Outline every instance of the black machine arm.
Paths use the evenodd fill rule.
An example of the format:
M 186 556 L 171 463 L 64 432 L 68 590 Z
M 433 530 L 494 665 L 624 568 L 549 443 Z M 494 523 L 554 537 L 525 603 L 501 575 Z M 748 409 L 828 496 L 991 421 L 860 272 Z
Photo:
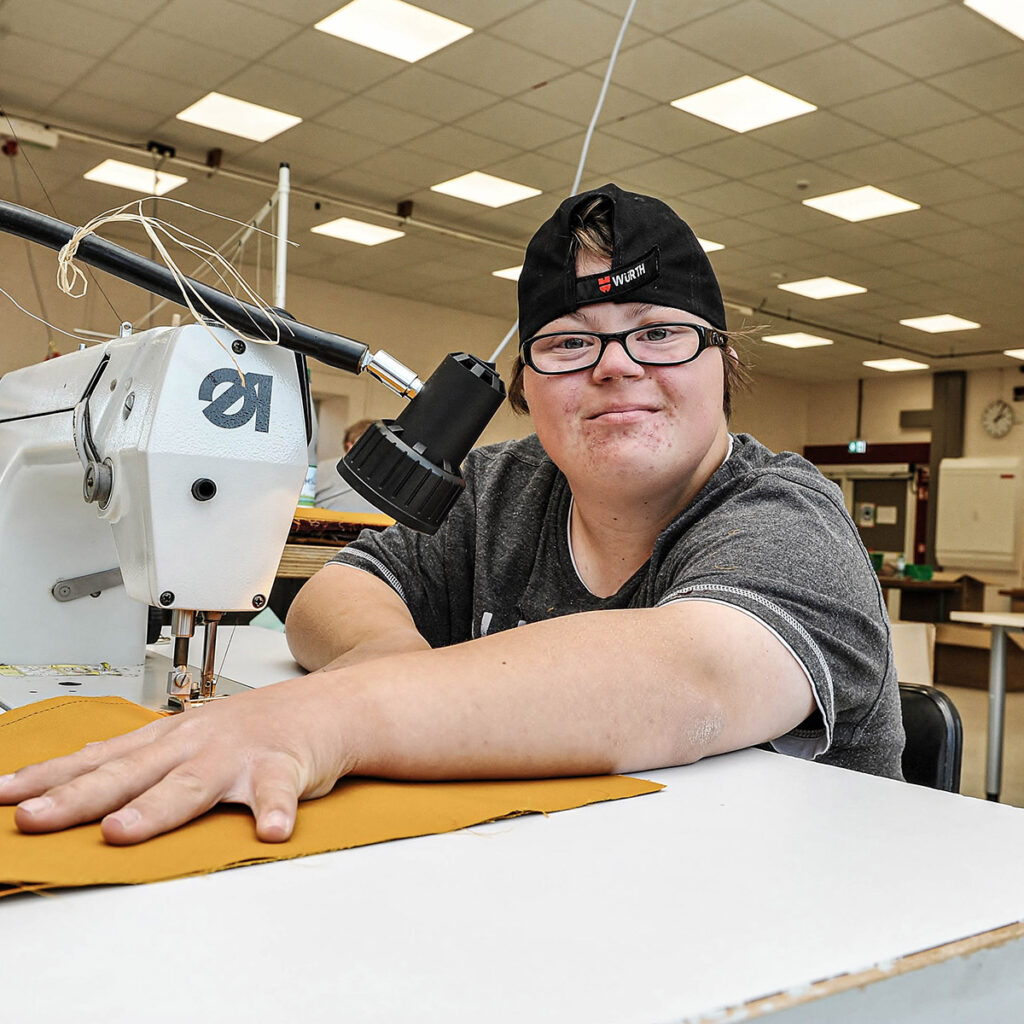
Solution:
M 505 388 L 493 365 L 467 353 L 450 353 L 425 384 L 396 360 L 381 351 L 372 356 L 366 344 L 309 326 L 282 315 L 271 313 L 186 277 L 186 287 L 222 322 L 244 334 L 262 338 L 351 373 L 366 371 L 412 401 L 396 420 L 380 420 L 369 430 L 339 465 L 339 472 L 357 491 L 407 527 L 434 534 L 464 488 L 461 463 L 505 397 Z M 81 238 L 76 255 L 87 264 L 169 300 L 186 306 L 179 283 L 167 268 L 92 234 Z M 0 201 L 0 230 L 60 251 L 72 238 L 76 229 L 61 221 L 8 202 Z

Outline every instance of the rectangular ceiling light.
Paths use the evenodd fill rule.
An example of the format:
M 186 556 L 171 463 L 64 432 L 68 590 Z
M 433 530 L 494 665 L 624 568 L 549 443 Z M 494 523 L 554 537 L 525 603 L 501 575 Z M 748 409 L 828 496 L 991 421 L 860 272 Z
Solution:
M 715 252 L 725 248 L 723 244 L 697 237 L 697 240 L 705 253 Z
M 316 29 L 411 63 L 439 50 L 472 33 L 473 29 L 465 25 L 399 0 L 354 0 L 315 24 Z
M 325 235 L 368 246 L 376 245 L 399 238 L 404 236 L 405 232 L 376 225 L 348 218 L 343 217 L 313 227 L 309 229 L 314 233 Z
M 833 340 L 822 337 L 800 332 L 775 335 L 764 335 L 763 340 L 773 344 L 795 349 L 833 345 Z
M 503 269 L 492 272 L 492 276 L 518 282 L 523 266 L 517 266 Z
M 899 321 L 901 325 L 929 333 L 942 333 L 980 328 L 981 324 L 949 314 L 904 319 Z
M 1024 360 L 1024 349 L 1011 349 L 1009 350 L 1004 350 L 1003 354 L 1012 358 L 1020 360 Z
M 112 185 L 136 192 L 150 195 L 161 196 L 187 182 L 188 178 L 161 171 L 156 171 L 151 167 L 145 167 L 111 159 L 107 159 L 84 174 L 85 179 Z
M 480 172 L 475 171 L 432 186 L 430 190 L 466 200 L 493 208 L 501 207 L 541 194 L 541 190 Z
M 777 285 L 779 289 L 817 300 L 863 293 L 868 289 L 853 284 L 829 277 L 820 277 Z
M 714 87 L 671 101 L 672 106 L 740 133 L 792 118 L 816 110 L 816 106 L 748 76 L 743 76 Z
M 965 5 L 1018 37 L 1024 39 L 1024 5 L 1018 0 L 964 0 Z
M 872 360 L 864 361 L 861 365 L 889 372 L 903 372 L 915 370 L 929 369 L 929 365 L 904 358 L 890 358 L 888 359 Z
M 851 222 L 857 222 L 919 209 L 920 205 L 879 189 L 873 186 L 864 186 L 803 200 L 803 204 L 841 218 Z
M 264 142 L 301 122 L 303 118 L 211 91 L 196 103 L 176 114 L 177 119 L 258 142 Z

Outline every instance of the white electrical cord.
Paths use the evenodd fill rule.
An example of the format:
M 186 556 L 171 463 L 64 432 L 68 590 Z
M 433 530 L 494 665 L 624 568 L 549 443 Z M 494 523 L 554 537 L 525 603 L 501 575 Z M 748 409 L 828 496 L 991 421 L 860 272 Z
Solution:
M 617 38 L 613 47 L 594 111 L 590 121 L 584 141 L 575 177 L 568 196 L 576 195 L 580 184 L 591 140 L 604 103 L 607 91 L 622 42 L 636 4 L 637 0 L 631 0 L 622 22 Z M 519 322 L 517 318 L 488 361 L 494 363 L 501 354 L 509 341 L 518 329 Z

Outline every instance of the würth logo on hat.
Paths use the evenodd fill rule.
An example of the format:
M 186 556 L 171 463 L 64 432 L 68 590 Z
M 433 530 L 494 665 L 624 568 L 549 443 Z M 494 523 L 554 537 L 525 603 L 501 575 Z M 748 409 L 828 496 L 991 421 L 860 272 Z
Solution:
M 651 283 L 658 278 L 658 249 L 656 247 L 643 256 L 630 262 L 621 264 L 599 274 L 576 279 L 576 301 L 580 304 L 590 301 L 595 301 L 613 298 L 622 293 L 626 293 Z

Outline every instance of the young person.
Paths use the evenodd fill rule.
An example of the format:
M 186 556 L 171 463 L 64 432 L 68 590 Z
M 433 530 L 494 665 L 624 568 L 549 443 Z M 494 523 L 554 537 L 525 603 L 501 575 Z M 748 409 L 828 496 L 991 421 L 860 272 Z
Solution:
M 536 436 L 473 451 L 466 461 L 467 490 L 433 538 L 398 527 L 361 537 L 304 586 L 287 619 L 291 651 L 312 674 L 227 700 L 20 772 L 0 784 L 0 801 L 22 801 L 15 820 L 26 831 L 46 831 L 101 817 L 107 841 L 129 844 L 174 827 L 223 800 L 251 806 L 260 838 L 278 842 L 292 833 L 298 800 L 323 795 L 345 773 L 420 779 L 552 776 L 654 769 L 760 743 L 799 756 L 898 778 L 903 736 L 888 625 L 879 585 L 838 489 L 796 454 L 774 455 L 748 435 L 729 435 L 730 392 L 742 374 L 728 338 L 721 294 L 710 263 L 689 227 L 665 203 L 608 186 L 566 200 L 530 241 L 519 285 L 521 344 L 509 398 L 532 414 Z

